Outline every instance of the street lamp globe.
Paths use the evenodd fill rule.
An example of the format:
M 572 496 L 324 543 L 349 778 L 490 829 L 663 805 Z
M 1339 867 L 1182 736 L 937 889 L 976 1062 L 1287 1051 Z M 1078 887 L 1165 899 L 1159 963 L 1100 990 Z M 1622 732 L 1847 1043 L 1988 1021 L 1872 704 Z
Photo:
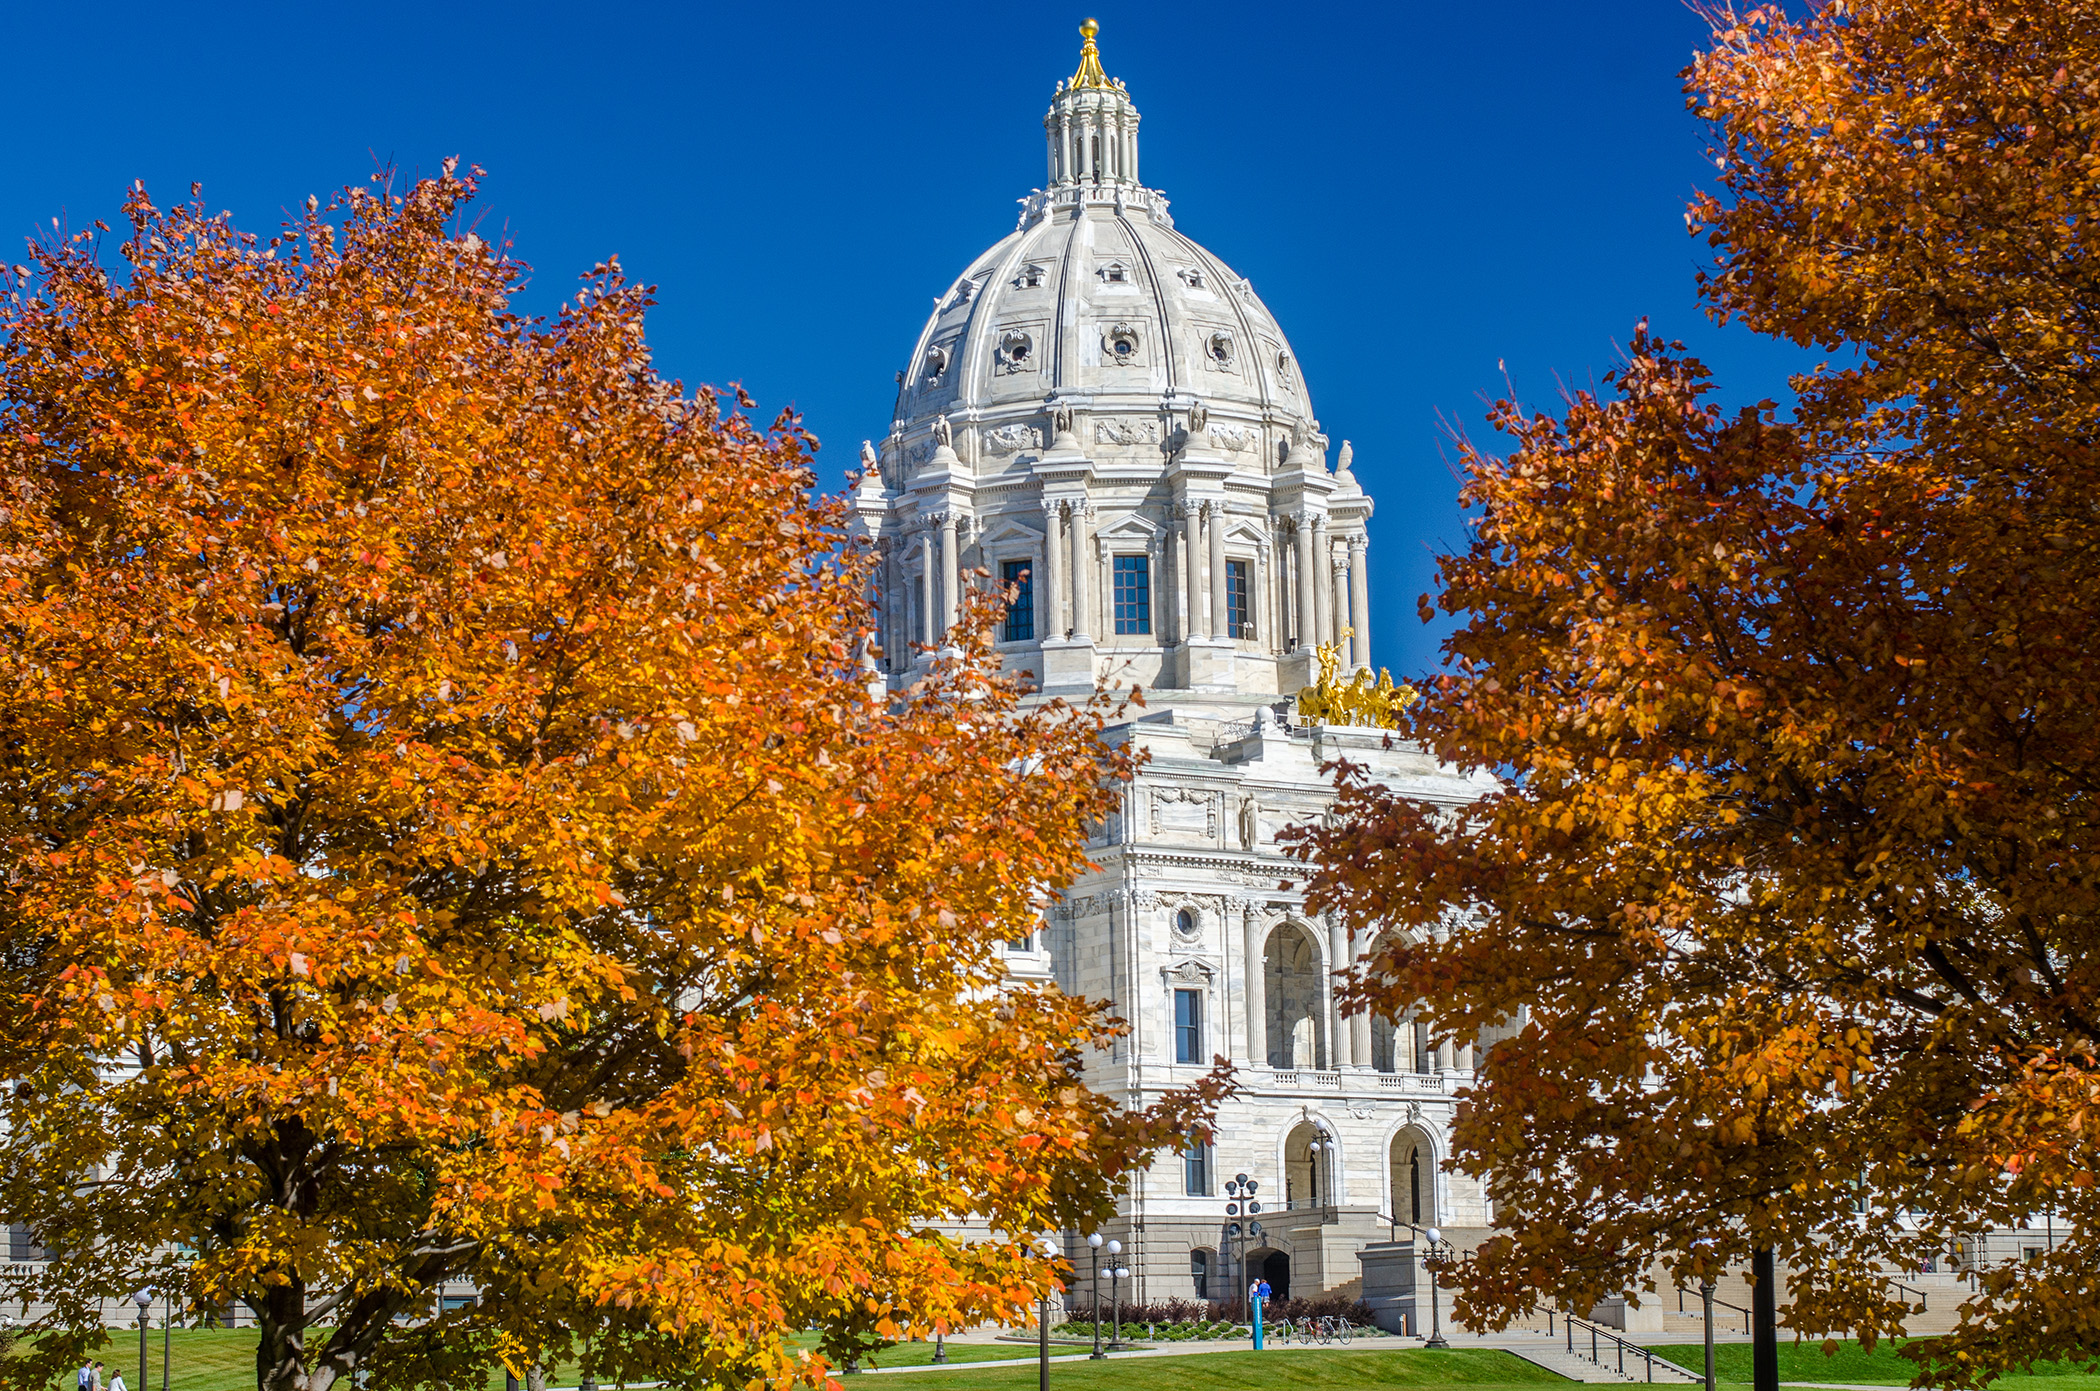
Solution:
M 1440 1243 L 1442 1239 L 1441 1233 L 1439 1229 L 1435 1227 L 1430 1227 L 1425 1230 L 1425 1235 L 1432 1244 Z
M 1090 1247 L 1095 1248 L 1101 1247 L 1103 1243 L 1103 1237 L 1097 1232 L 1090 1234 L 1087 1238 L 1087 1243 Z
M 1111 1239 L 1107 1244 L 1106 1249 L 1111 1256 L 1119 1255 L 1123 1248 L 1120 1241 Z
M 1119 1267 L 1116 1272 L 1116 1277 L 1120 1280 L 1126 1280 L 1130 1278 L 1131 1271 L 1126 1267 Z
M 133 1294 L 132 1299 L 142 1312 L 148 1308 L 155 1297 L 152 1289 L 148 1287 L 140 1289 Z

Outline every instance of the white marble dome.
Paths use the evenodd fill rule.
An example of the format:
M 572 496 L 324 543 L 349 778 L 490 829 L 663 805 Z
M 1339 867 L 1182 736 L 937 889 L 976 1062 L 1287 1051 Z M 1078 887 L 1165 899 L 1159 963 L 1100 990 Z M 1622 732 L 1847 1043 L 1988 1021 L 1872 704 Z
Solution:
M 1057 84 L 1044 124 L 1049 180 L 1024 198 L 1015 230 L 973 260 L 937 299 L 901 370 L 891 425 L 879 445 L 867 443 L 857 506 L 866 535 L 884 551 L 882 647 L 900 684 L 942 647 L 966 585 L 979 575 L 1022 596 L 1000 644 L 1010 665 L 1030 667 L 1047 690 L 1091 686 L 1098 677 L 1137 680 L 1150 687 L 1272 700 L 1304 683 L 1316 644 L 1338 641 L 1352 666 L 1368 662 L 1364 521 L 1371 507 L 1349 470 L 1346 442 L 1336 474 L 1288 338 L 1246 279 L 1176 228 L 1164 196 L 1138 180 L 1138 114 L 1124 86 L 1102 73 L 1090 20 L 1078 72 Z
M 987 428 L 1041 417 L 1051 397 L 1084 394 L 1095 410 L 1117 407 L 1143 410 L 1183 399 L 1204 401 L 1221 438 L 1210 441 L 1238 454 L 1254 441 L 1288 440 L 1291 425 L 1312 425 L 1311 406 L 1287 338 L 1247 280 L 1174 226 L 1163 196 L 1132 183 L 1032 193 L 1017 229 L 977 258 L 951 285 L 918 335 L 900 387 L 895 414 L 901 433 L 909 438 L 943 414 L 958 425 Z M 996 444 L 1023 437 L 1024 431 L 1008 431 Z

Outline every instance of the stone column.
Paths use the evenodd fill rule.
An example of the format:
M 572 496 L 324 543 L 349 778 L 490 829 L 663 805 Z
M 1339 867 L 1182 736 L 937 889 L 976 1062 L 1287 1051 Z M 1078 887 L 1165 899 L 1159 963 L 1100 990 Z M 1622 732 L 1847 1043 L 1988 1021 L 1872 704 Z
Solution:
M 1332 643 L 1335 635 L 1332 596 L 1332 553 L 1325 516 L 1321 514 L 1312 518 L 1311 557 L 1303 581 L 1311 591 L 1315 643 Z
M 1331 1050 L 1330 1066 L 1337 1068 L 1349 1066 L 1353 1064 L 1352 1033 L 1335 1000 L 1333 971 L 1346 968 L 1351 959 L 1348 929 L 1337 917 L 1330 925 L 1329 934 L 1331 966 L 1327 996 L 1332 1012 L 1330 1036 L 1334 1045 Z
M 1355 634 L 1352 644 L 1352 657 L 1357 666 L 1369 668 L 1370 664 L 1369 611 L 1367 562 L 1367 537 L 1352 537 L 1349 543 L 1350 567 L 1350 603 L 1351 621 Z
M 1447 1038 L 1438 1042 L 1435 1046 L 1437 1071 L 1451 1071 L 1455 1065 L 1454 1049 L 1451 1041 Z
M 1194 500 L 1182 502 L 1183 537 L 1182 542 L 1186 580 L 1187 625 L 1184 640 L 1193 641 L 1206 636 L 1206 622 L 1204 612 L 1202 565 L 1202 549 L 1200 539 L 1202 505 Z
M 1394 1024 L 1394 1069 L 1396 1073 L 1411 1073 L 1417 1069 L 1416 1044 L 1416 1025 L 1411 1011 L 1402 1015 Z
M 1270 603 L 1272 554 L 1265 541 L 1258 547 L 1252 570 L 1249 575 L 1250 617 L 1256 626 L 1256 637 L 1264 650 L 1275 651 L 1275 623 Z
M 1353 1060 L 1358 1067 L 1372 1067 L 1374 1059 L 1372 1020 L 1370 1012 L 1366 1011 L 1352 1017 L 1350 1023 Z M 1362 934 L 1354 934 L 1357 941 L 1356 951 L 1360 954 L 1368 949 L 1370 941 Z
M 952 510 L 940 516 L 940 543 L 942 574 L 940 621 L 940 641 L 945 642 L 956 623 L 958 612 L 959 585 L 958 518 Z
M 1341 649 L 1339 654 L 1344 674 L 1354 665 L 1352 644 L 1343 644 L 1340 637 L 1341 629 L 1349 625 L 1348 565 L 1346 548 L 1343 553 L 1332 561 L 1328 593 L 1332 595 L 1332 624 L 1334 640 Z
M 1475 1048 L 1473 1042 L 1469 1041 L 1457 1048 L 1457 1055 L 1456 1064 L 1459 1070 L 1465 1072 L 1473 1072 L 1476 1063 Z
M 1034 589 L 1043 598 L 1044 628 L 1041 636 L 1043 640 L 1062 640 L 1068 625 L 1065 620 L 1065 598 L 1063 586 L 1063 539 L 1059 534 L 1062 505 L 1054 501 L 1044 503 L 1046 520 L 1043 550 L 1043 576 Z
M 933 629 L 938 619 L 935 590 L 935 573 L 937 562 L 934 531 L 929 529 L 922 533 L 920 588 L 921 599 L 918 630 L 914 635 L 914 642 L 930 645 L 934 643 Z
M 1073 502 L 1069 516 L 1073 610 L 1072 626 L 1075 639 L 1090 639 L 1091 616 L 1089 605 L 1087 530 L 1084 503 Z
M 1206 504 L 1209 535 L 1210 589 L 1210 634 L 1215 640 L 1230 640 L 1233 636 L 1228 619 L 1228 600 L 1225 549 L 1225 513 L 1222 501 Z
M 1249 903 L 1245 906 L 1243 928 L 1244 946 L 1246 1047 L 1249 1065 L 1261 1067 L 1268 1066 L 1266 1025 L 1265 960 L 1266 930 L 1256 905 Z
M 1296 520 L 1296 542 L 1293 580 L 1296 592 L 1298 625 L 1297 636 L 1300 646 L 1309 650 L 1316 643 L 1318 622 L 1314 584 L 1311 577 L 1316 573 L 1314 565 L 1314 530 L 1310 513 L 1305 513 Z

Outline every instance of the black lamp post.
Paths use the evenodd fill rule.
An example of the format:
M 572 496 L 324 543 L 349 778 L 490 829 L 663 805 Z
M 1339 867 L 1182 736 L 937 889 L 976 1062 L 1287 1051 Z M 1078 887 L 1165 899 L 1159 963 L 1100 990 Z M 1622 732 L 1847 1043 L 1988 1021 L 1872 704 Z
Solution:
M 1432 1333 L 1424 1346 L 1430 1348 L 1447 1348 L 1448 1344 L 1441 1334 L 1440 1323 L 1439 1294 L 1437 1275 L 1432 1265 L 1428 1268 L 1432 1309 Z M 1433 1260 L 1440 1256 L 1443 1243 L 1439 1228 L 1430 1227 L 1425 1232 L 1430 1244 L 1429 1258 Z
M 1224 1186 L 1227 1197 L 1226 1211 L 1227 1217 L 1239 1217 L 1243 1212 L 1250 1217 L 1261 1212 L 1261 1204 L 1252 1198 L 1259 1188 L 1259 1182 L 1240 1172 Z M 1239 1259 L 1236 1264 L 1241 1288 L 1240 1300 L 1243 1316 L 1251 1317 L 1247 1302 L 1246 1287 L 1253 1283 L 1252 1272 L 1246 1268 L 1247 1241 L 1240 1224 L 1235 1222 L 1228 1225 L 1227 1232 L 1228 1239 L 1239 1238 Z M 1251 1229 L 1258 1234 L 1258 1223 Z
M 1111 1304 L 1112 1324 L 1110 1341 L 1106 1350 L 1110 1352 L 1122 1350 L 1120 1338 L 1120 1311 L 1119 1280 L 1128 1276 L 1128 1270 L 1115 1264 L 1115 1258 L 1123 1251 L 1120 1240 L 1110 1240 L 1105 1247 L 1111 1259 Z
M 155 1296 L 150 1286 L 136 1291 L 132 1298 L 138 1308 L 139 1348 L 139 1391 L 146 1391 L 148 1364 L 148 1335 L 150 1328 L 150 1306 Z
M 1099 1259 L 1104 1238 L 1097 1232 L 1087 1237 L 1090 1259 L 1089 1295 L 1091 1307 L 1090 1313 L 1093 1332 L 1093 1346 L 1089 1360 L 1101 1360 L 1105 1355 L 1102 1349 L 1098 1297 Z
M 1703 1322 L 1704 1378 L 1705 1391 L 1715 1391 L 1714 1339 L 1713 1334 L 1713 1309 L 1716 1286 L 1710 1270 L 1702 1275 L 1700 1287 L 1702 1302 Z M 1702 1238 L 1692 1244 L 1697 1248 L 1703 1248 L 1707 1259 L 1712 1259 L 1712 1240 Z

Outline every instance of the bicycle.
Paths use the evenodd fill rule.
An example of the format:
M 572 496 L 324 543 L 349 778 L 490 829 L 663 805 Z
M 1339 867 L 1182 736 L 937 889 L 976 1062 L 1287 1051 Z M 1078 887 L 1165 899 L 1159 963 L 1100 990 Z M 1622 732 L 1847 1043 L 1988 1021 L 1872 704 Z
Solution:
M 1352 1324 L 1345 1317 L 1327 1316 L 1321 1319 L 1321 1340 L 1322 1344 L 1332 1341 L 1338 1342 L 1343 1346 L 1347 1346 L 1352 1342 L 1354 1332 Z
M 1299 1343 L 1309 1345 L 1317 1339 L 1323 1341 L 1318 1321 L 1310 1316 L 1296 1321 Z

